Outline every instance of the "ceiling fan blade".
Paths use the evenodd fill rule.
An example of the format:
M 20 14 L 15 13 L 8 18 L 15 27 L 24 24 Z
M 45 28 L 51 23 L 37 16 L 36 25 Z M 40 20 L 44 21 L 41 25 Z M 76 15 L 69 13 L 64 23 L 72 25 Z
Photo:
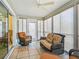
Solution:
M 37 4 L 40 6 L 47 5 L 51 5 L 55 3 L 53 2 L 50 2 L 42 4 Z

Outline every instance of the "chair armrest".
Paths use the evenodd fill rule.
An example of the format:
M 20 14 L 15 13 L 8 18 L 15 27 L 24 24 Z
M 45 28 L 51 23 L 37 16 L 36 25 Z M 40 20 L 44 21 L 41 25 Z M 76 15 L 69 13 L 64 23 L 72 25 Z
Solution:
M 42 40 L 46 39 L 46 37 L 41 37 L 40 40 Z
M 31 40 L 32 38 L 32 36 L 26 36 L 26 39 L 30 38 Z
M 79 58 L 79 50 L 75 49 L 71 49 L 69 52 L 69 57 L 71 55 L 78 56 Z

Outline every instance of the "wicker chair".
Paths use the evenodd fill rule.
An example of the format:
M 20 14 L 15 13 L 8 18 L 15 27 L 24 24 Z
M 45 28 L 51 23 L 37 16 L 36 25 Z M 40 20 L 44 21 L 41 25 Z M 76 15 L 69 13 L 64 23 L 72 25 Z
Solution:
M 79 50 L 71 49 L 69 52 L 69 59 L 79 59 Z

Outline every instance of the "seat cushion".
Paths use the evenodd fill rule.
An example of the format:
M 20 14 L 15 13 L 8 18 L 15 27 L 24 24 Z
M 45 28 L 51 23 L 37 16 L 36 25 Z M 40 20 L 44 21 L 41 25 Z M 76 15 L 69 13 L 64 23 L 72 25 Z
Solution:
M 45 40 L 40 40 L 40 41 L 44 47 L 45 46 L 47 49 L 51 50 L 51 48 L 52 44 Z
M 63 38 L 59 35 L 54 34 L 53 37 L 53 43 L 56 44 L 60 43 L 62 39 Z
M 50 43 L 52 43 L 52 40 L 48 38 L 46 38 L 46 42 L 47 41 Z
M 25 39 L 25 41 L 31 41 L 31 39 L 27 38 L 29 39 Z
M 78 57 L 74 56 L 69 56 L 69 59 L 79 59 Z

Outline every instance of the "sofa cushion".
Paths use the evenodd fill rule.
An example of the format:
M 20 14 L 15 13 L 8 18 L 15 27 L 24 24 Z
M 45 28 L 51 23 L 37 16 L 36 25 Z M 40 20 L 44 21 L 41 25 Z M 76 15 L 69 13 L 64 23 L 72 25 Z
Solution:
M 60 43 L 62 39 L 63 38 L 59 35 L 54 34 L 53 37 L 53 43 L 56 44 Z
M 51 50 L 51 48 L 52 44 L 45 40 L 40 40 L 40 41 L 44 46 L 50 50 Z
M 47 35 L 47 39 L 46 40 L 51 43 L 52 43 L 53 35 L 54 34 L 50 33 Z

